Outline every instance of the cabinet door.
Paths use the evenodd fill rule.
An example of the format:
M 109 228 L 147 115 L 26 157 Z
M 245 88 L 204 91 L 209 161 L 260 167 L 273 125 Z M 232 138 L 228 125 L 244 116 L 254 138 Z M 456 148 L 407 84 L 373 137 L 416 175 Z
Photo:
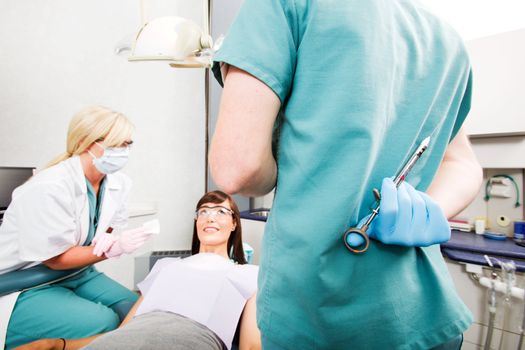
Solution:
M 473 136 L 525 135 L 525 28 L 520 30 L 504 33 L 469 41 L 466 44 L 470 57 L 473 69 L 473 94 L 471 111 L 465 125 L 467 132 Z

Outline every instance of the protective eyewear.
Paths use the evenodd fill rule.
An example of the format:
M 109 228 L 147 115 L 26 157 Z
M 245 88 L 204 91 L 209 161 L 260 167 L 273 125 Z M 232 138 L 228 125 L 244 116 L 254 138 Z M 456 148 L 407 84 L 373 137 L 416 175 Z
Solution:
M 214 217 L 218 219 L 221 219 L 234 216 L 233 215 L 233 211 L 232 210 L 225 207 L 219 206 L 215 206 L 217 207 L 202 207 L 197 210 L 195 214 L 195 218 L 198 219 L 205 219 L 210 217 Z
M 121 144 L 117 146 L 107 146 L 103 144 L 104 140 L 105 139 L 101 138 L 95 141 L 95 143 L 99 146 L 104 149 L 107 148 L 112 148 L 131 149 L 132 146 L 134 142 L 133 140 L 125 141 Z

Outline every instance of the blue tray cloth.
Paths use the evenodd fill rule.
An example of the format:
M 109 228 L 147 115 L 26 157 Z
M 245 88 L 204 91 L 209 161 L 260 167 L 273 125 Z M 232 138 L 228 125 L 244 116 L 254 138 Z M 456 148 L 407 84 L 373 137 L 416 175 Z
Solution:
M 520 259 L 525 260 L 525 247 L 518 246 L 512 239 L 508 238 L 502 241 L 485 238 L 484 236 L 466 232 L 452 230 L 451 238 L 448 242 L 441 245 L 441 250 L 444 255 L 450 259 L 462 262 L 488 266 L 484 256 L 485 254 L 491 257 L 495 257 L 501 260 L 514 260 L 518 271 L 525 271 L 525 261 L 520 261 Z

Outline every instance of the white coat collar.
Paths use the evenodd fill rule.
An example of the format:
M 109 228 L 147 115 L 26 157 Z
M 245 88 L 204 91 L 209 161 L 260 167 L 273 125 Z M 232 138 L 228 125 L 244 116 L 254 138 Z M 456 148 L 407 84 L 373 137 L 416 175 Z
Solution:
M 107 174 L 105 188 L 104 199 L 102 204 L 98 227 L 95 234 L 99 234 L 101 232 L 106 232 L 115 213 L 121 206 L 121 200 L 117 193 L 124 185 L 122 180 L 121 182 L 122 175 L 117 173 L 113 174 Z M 75 180 L 75 192 L 82 197 L 86 204 L 87 202 L 87 186 L 85 176 L 79 156 L 72 156 L 72 157 L 64 161 L 64 164 Z M 88 210 L 84 210 L 82 218 L 82 234 L 81 241 L 85 240 L 88 230 L 86 225 L 88 221 Z M 87 209 L 87 205 L 83 207 Z
M 86 194 L 87 190 L 86 179 L 79 156 L 75 155 L 70 158 L 64 161 L 66 168 L 71 172 L 73 177 L 75 180 L 76 187 L 75 187 L 77 194 Z M 118 174 L 106 174 L 106 189 L 111 190 L 118 190 L 122 188 L 122 182 L 117 179 Z
M 63 161 L 63 165 L 70 174 L 74 180 L 76 194 L 78 195 L 87 193 L 87 186 L 85 181 L 85 177 L 82 166 L 80 161 L 80 157 L 75 155 Z
M 114 174 L 107 174 L 106 177 L 106 188 L 113 190 L 118 190 L 122 188 L 122 183 L 121 181 L 117 181 L 116 176 L 118 175 Z

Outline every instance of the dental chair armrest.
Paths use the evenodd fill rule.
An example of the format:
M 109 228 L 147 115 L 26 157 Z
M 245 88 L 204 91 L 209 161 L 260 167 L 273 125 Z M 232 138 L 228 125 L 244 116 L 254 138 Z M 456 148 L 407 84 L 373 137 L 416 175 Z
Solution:
M 22 291 L 57 282 L 74 275 L 86 269 L 87 267 L 81 269 L 59 270 L 53 270 L 42 264 L 25 269 L 10 272 L 0 275 L 0 297 L 15 292 Z

